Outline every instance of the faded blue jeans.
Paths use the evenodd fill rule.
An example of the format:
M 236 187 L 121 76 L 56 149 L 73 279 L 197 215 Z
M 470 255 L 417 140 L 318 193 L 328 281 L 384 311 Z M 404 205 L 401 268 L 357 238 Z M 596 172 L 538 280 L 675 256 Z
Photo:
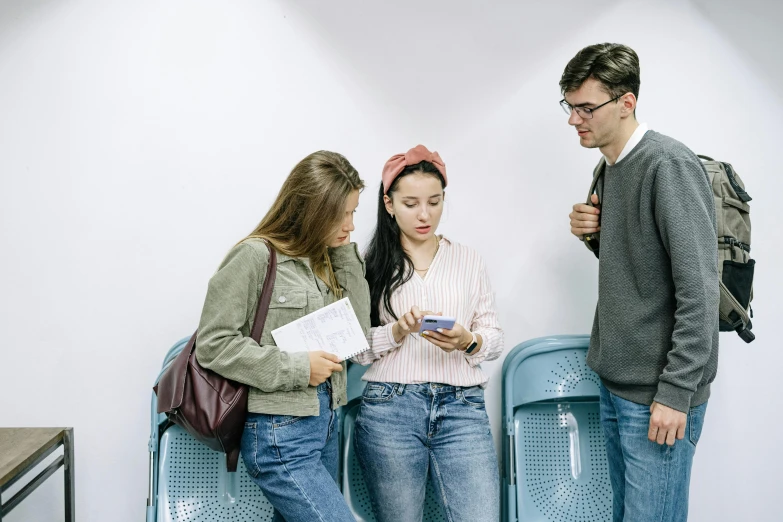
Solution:
M 466 388 L 432 383 L 407 385 L 371 381 L 366 387 L 355 425 L 355 448 L 378 522 L 410 522 L 422 520 L 428 474 L 434 482 L 437 498 L 449 522 L 497 522 L 499 518 L 499 477 L 496 452 L 484 403 L 484 391 L 479 387 Z
M 347 505 L 337 483 L 339 459 L 337 413 L 330 408 L 330 385 L 328 381 L 317 387 L 320 409 L 319 416 L 298 416 L 248 413 L 241 443 L 241 454 L 247 470 L 275 509 L 275 521 L 355 522 L 355 519 Z
M 692 462 L 702 429 L 707 403 L 691 408 L 688 414 L 684 440 L 677 440 L 672 447 L 648 440 L 650 416 L 650 407 L 625 400 L 613 394 L 601 385 L 600 410 L 601 423 L 605 434 L 610 478 L 613 491 L 613 522 L 683 522 L 687 521 L 689 487 Z

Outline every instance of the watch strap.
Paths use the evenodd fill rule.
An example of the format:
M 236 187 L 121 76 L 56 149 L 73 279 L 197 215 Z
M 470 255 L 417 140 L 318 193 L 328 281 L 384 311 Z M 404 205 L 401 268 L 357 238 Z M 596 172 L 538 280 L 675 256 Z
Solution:
M 466 348 L 465 353 L 467 354 L 471 354 L 476 348 L 478 344 L 478 340 L 475 333 L 471 332 L 472 337 L 472 341 L 470 345 Z

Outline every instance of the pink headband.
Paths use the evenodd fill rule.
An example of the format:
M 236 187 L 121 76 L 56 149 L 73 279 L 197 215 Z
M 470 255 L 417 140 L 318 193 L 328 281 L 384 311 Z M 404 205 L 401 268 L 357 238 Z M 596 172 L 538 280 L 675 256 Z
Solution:
M 444 183 L 448 183 L 447 178 L 445 164 L 437 152 L 430 152 L 424 145 L 418 145 L 404 154 L 398 154 L 391 157 L 386 163 L 383 169 L 382 178 L 384 194 L 388 192 L 389 188 L 393 182 L 406 166 L 415 165 L 423 161 L 427 161 L 433 164 L 443 177 Z

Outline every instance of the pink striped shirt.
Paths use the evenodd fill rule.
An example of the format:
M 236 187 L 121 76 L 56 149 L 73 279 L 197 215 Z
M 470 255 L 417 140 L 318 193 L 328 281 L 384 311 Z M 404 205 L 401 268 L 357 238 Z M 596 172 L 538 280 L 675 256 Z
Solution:
M 416 273 L 393 293 L 390 300 L 392 307 L 398 316 L 408 311 L 416 304 L 420 309 L 455 317 L 462 326 L 483 338 L 481 350 L 472 355 L 456 350 L 450 353 L 445 352 L 416 333 L 408 335 L 398 345 L 394 340 L 391 329 L 396 320 L 380 306 L 380 318 L 384 326 L 372 328 L 367 337 L 371 349 L 351 359 L 363 365 L 371 364 L 362 379 L 368 381 L 414 384 L 432 382 L 459 386 L 485 386 L 489 377 L 481 370 L 480 363 L 498 358 L 503 349 L 504 335 L 499 323 L 494 304 L 494 297 L 484 261 L 475 250 L 442 237 L 436 254 L 427 273 L 423 278 Z

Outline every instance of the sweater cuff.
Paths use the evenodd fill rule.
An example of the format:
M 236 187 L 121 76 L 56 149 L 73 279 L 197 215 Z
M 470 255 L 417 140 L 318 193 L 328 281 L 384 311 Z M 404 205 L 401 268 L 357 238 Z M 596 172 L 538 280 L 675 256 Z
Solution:
M 660 381 L 658 385 L 658 390 L 653 400 L 656 402 L 684 413 L 688 413 L 693 392 L 687 389 L 679 387 L 669 383 Z

